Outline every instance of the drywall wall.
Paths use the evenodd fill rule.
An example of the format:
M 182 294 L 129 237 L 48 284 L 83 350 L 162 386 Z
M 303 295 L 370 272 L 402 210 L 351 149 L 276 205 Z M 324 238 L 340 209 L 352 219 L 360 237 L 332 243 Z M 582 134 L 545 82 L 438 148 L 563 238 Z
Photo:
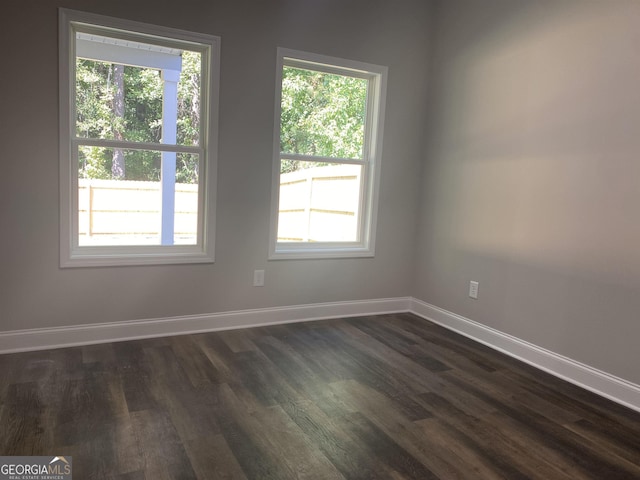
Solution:
M 0 90 L 2 94 L 0 192 L 0 331 L 165 317 L 300 304 L 404 296 L 410 294 L 412 259 L 423 125 L 429 14 L 429 4 L 420 0 L 385 1 L 295 0 L 228 0 L 165 2 L 150 0 L 128 1 L 64 0 L 10 0 L 4 3 L 0 32 L 3 48 Z M 59 269 L 58 197 L 58 7 L 63 7 L 221 36 L 221 71 L 216 263 L 212 265 Z M 387 109 L 378 226 L 375 258 L 339 260 L 293 261 L 267 261 L 273 132 L 276 48 L 280 46 L 389 66 Z M 253 269 L 266 270 L 266 287 L 252 288 Z
M 640 1 L 584 1 L 443 0 L 435 3 L 435 31 L 430 80 L 428 146 L 424 165 L 415 297 L 635 383 L 640 383 L 640 219 L 638 212 L 640 198 Z M 470 279 L 479 281 L 479 297 L 476 301 L 467 296 Z

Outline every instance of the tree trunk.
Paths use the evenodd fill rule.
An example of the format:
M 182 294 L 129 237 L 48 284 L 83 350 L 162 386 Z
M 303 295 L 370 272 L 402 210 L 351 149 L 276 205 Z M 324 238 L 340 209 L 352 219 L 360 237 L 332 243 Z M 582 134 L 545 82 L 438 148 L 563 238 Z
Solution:
M 124 65 L 120 65 L 114 64 L 114 82 L 115 92 L 113 104 L 114 122 L 114 140 L 123 141 L 123 133 L 125 108 L 124 93 Z M 126 174 L 124 153 L 122 149 L 118 148 L 114 148 L 113 152 L 112 169 L 112 177 L 115 179 L 124 179 Z

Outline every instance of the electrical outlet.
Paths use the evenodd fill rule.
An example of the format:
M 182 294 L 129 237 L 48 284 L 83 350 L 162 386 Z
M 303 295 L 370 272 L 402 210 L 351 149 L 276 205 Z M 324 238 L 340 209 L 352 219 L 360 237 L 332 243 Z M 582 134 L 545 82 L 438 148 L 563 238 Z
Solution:
M 253 286 L 258 287 L 260 287 L 264 286 L 265 278 L 265 271 L 263 270 L 254 270 Z
M 472 299 L 477 299 L 478 297 L 479 282 L 475 281 L 470 281 L 469 286 L 469 297 L 474 298 Z

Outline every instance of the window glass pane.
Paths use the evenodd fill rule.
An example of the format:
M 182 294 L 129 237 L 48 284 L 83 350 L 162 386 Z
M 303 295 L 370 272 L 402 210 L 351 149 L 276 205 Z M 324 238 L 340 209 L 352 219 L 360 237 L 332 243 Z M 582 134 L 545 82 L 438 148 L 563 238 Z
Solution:
M 362 170 L 362 165 L 346 165 L 282 160 L 281 165 L 279 209 L 278 216 L 278 242 L 351 242 L 358 241 L 358 223 L 360 204 L 360 190 Z
M 280 152 L 328 157 L 361 159 L 363 155 L 364 135 L 364 126 L 366 114 L 366 102 L 368 81 L 364 79 L 285 66 L 283 70 L 281 108 Z
M 157 151 L 118 149 L 104 148 L 100 147 L 80 146 L 78 158 L 78 175 L 80 179 L 98 179 L 140 181 L 159 181 L 161 174 L 161 152 Z
M 177 143 L 183 145 L 200 146 L 201 100 L 201 53 L 184 50 L 182 53 L 182 68 L 178 85 L 178 109 L 177 132 Z
M 162 114 L 163 82 L 157 70 L 122 65 L 83 59 L 77 59 L 76 68 L 76 132 L 78 137 L 98 139 L 104 139 L 159 143 L 162 135 Z
M 199 157 L 191 154 L 123 149 L 115 149 L 81 146 L 79 150 L 78 208 L 79 246 L 165 245 L 180 244 L 193 245 L 197 243 Z M 163 188 L 167 197 L 163 200 L 162 167 L 163 162 L 169 185 Z M 163 216 L 163 211 L 168 209 L 170 213 Z M 175 180 L 171 181 L 175 172 Z
M 78 33 L 76 41 L 78 54 L 76 60 L 76 136 L 83 138 L 189 145 L 199 145 L 200 123 L 201 53 L 181 50 L 106 37 Z
M 198 216 L 199 160 L 199 155 L 193 154 L 177 153 L 176 158 L 175 208 L 174 243 L 184 245 L 197 245 Z

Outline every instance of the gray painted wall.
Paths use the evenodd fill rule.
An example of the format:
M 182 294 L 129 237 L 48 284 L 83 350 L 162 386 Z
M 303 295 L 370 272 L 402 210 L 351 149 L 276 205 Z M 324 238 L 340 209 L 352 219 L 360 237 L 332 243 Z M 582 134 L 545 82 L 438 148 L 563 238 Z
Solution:
M 232 0 L 159 2 L 155 0 L 124 1 L 52 0 L 10 1 L 4 4 L 0 32 L 3 51 L 0 91 L 2 95 L 1 119 L 0 234 L 0 331 L 219 312 L 251 308 L 410 295 L 414 236 L 406 234 L 415 228 L 425 94 L 429 12 L 428 4 L 420 0 L 395 2 L 359 0 Z M 214 265 L 64 269 L 58 267 L 58 117 L 57 10 L 59 6 L 218 35 L 222 37 L 218 209 L 216 261 Z M 268 248 L 276 46 L 308 51 L 390 66 L 376 258 L 370 259 L 267 262 Z M 266 287 L 252 288 L 253 269 L 266 269 Z
M 432 66 L 428 150 L 424 167 L 415 297 L 639 384 L 640 381 L 640 177 L 640 1 L 529 1 L 495 0 L 471 1 L 445 0 L 436 3 L 436 33 Z M 469 280 L 480 281 L 478 301 L 467 297 Z

